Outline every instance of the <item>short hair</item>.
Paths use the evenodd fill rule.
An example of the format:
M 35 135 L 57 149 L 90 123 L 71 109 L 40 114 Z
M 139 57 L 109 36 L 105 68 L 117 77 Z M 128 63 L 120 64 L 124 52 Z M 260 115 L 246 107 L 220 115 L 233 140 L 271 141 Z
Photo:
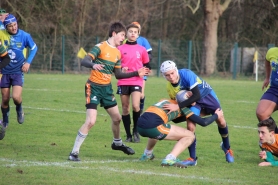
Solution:
M 271 131 L 275 131 L 275 129 L 277 126 L 275 122 L 272 118 L 268 118 L 268 119 L 261 121 L 256 125 L 259 127 L 263 127 L 263 126 L 267 127 L 267 128 L 271 133 Z
M 113 23 L 112 23 L 109 29 L 109 37 L 112 37 L 113 32 L 117 33 L 116 34 L 123 31 L 126 33 L 126 29 L 124 25 L 120 22 L 115 22 Z
M 131 28 L 137 28 L 138 30 L 138 34 L 140 31 L 140 29 L 138 25 L 134 24 L 129 24 L 126 28 L 126 30 L 129 30 Z

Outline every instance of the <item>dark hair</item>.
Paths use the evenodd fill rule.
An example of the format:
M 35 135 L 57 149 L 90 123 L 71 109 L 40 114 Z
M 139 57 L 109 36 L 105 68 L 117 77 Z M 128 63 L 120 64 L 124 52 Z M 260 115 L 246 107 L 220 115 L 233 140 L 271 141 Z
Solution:
M 138 34 L 140 31 L 140 29 L 138 25 L 134 24 L 130 24 L 125 28 L 128 30 L 131 28 L 137 28 L 138 30 Z
M 115 22 L 111 24 L 109 31 L 109 37 L 112 37 L 113 32 L 117 33 L 116 34 L 123 31 L 126 32 L 126 29 L 124 25 L 120 22 Z
M 270 132 L 273 131 L 275 131 L 276 126 L 277 128 L 275 121 L 271 118 L 264 120 L 259 122 L 257 126 L 260 127 L 266 126 Z

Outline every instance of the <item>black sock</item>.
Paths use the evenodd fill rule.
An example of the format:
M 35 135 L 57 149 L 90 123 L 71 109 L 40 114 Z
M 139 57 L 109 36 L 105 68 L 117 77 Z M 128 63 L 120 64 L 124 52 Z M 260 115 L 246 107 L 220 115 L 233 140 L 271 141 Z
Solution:
M 138 112 L 133 111 L 133 124 L 134 122 L 133 132 L 137 132 L 137 123 L 138 119 L 140 116 L 140 111 Z
M 3 123 L 9 123 L 9 119 L 8 119 L 10 108 L 9 106 L 6 108 L 1 107 L 2 115 L 3 119 Z
M 130 119 L 130 114 L 126 115 L 122 115 L 122 118 L 123 122 L 127 137 L 132 137 L 130 129 L 131 120 Z

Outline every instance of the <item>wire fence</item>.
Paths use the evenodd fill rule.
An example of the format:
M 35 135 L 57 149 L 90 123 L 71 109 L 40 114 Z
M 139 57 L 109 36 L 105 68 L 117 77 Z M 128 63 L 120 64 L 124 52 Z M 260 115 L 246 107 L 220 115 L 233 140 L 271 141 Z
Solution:
M 30 69 L 30 73 L 86 73 L 90 70 L 80 65 L 80 60 L 77 56 L 78 51 L 82 46 L 88 53 L 94 45 L 102 41 L 97 37 L 90 39 L 76 39 L 78 38 L 64 36 L 55 38 L 32 36 L 38 47 L 38 51 L 36 56 L 33 61 Z M 200 41 L 176 40 L 154 40 L 148 39 L 152 47 L 152 60 L 151 65 L 154 72 L 153 74 L 159 76 L 158 70 L 161 63 L 166 60 L 171 60 L 176 62 L 178 68 L 188 68 L 199 74 L 201 65 L 203 49 L 203 43 Z M 255 71 L 254 53 L 258 50 L 258 74 L 264 74 L 264 59 L 266 52 L 269 47 L 274 47 L 271 44 L 267 46 L 258 48 L 250 47 L 241 45 L 241 43 L 218 43 L 216 69 L 216 73 L 227 73 L 247 76 L 254 75 Z

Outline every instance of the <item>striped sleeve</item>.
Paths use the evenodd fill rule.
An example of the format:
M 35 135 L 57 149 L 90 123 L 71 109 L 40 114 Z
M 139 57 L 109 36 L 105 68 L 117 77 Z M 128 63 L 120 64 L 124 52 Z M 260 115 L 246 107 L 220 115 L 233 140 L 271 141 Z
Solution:
M 0 57 L 2 57 L 6 55 L 7 53 L 7 52 L 6 48 L 2 45 L 0 43 Z

